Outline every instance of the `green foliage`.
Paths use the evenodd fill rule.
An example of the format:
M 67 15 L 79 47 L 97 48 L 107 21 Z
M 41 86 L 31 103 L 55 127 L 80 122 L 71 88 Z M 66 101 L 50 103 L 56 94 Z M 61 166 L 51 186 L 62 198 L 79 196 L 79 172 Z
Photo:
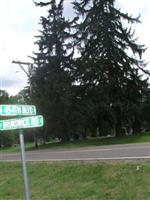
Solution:
M 95 106 L 95 98 L 97 98 L 97 102 L 105 108 L 106 107 L 110 109 L 109 113 L 113 113 L 114 123 L 116 131 L 116 135 L 120 135 L 122 127 L 130 123 L 132 124 L 134 131 L 139 131 L 140 127 L 136 130 L 137 126 L 135 125 L 139 117 L 139 114 L 134 112 L 129 115 L 130 109 L 135 105 L 138 107 L 142 100 L 148 88 L 147 79 L 144 79 L 142 75 L 140 75 L 144 70 L 145 63 L 141 58 L 146 46 L 137 44 L 132 27 L 126 26 L 125 28 L 124 21 L 131 24 L 135 23 L 139 23 L 139 18 L 135 18 L 123 13 L 114 7 L 114 0 L 98 0 L 88 1 L 83 0 L 74 2 L 74 7 L 78 14 L 78 15 L 82 17 L 76 27 L 77 28 L 76 35 L 77 33 L 76 40 L 77 46 L 79 50 L 80 56 L 77 60 L 76 65 L 77 69 L 76 76 L 77 80 L 84 89 L 84 93 L 93 103 Z M 94 110 L 92 110 L 92 115 L 96 118 L 96 113 L 93 114 Z M 109 121 L 109 117 L 107 117 L 105 121 Z M 98 91 L 102 91 L 100 95 Z
M 71 137 L 75 139 L 89 135 L 106 135 L 109 133 L 118 136 L 125 134 L 123 129 L 133 130 L 135 133 L 140 131 L 141 127 L 148 126 L 149 119 L 145 113 L 145 109 L 149 107 L 147 98 L 150 94 L 148 80 L 142 75 L 146 74 L 145 63 L 141 58 L 146 49 L 144 45 L 139 45 L 131 25 L 140 22 L 139 17 L 135 18 L 126 13 L 124 13 L 115 7 L 115 0 L 86 0 L 74 1 L 74 10 L 77 16 L 72 20 L 66 20 L 63 14 L 64 8 L 63 9 L 64 0 L 57 1 L 53 0 L 46 3 L 44 2 L 34 4 L 41 7 L 46 6 L 49 8 L 47 17 L 40 17 L 41 30 L 35 43 L 38 47 L 38 51 L 34 53 L 34 61 L 36 65 L 35 73 L 32 77 L 33 99 L 37 106 L 39 111 L 44 114 L 45 122 L 45 129 L 44 134 L 46 139 L 50 135 L 53 137 L 57 137 L 63 140 L 69 140 Z M 73 53 L 78 51 L 78 57 Z
M 17 144 L 17 136 L 15 132 L 13 131 L 2 131 L 4 132 L 0 132 L 0 147 L 9 147 L 13 145 L 11 144 Z
M 39 36 L 37 36 L 38 40 L 36 42 L 40 50 L 35 54 L 34 60 L 37 65 L 36 73 L 32 78 L 33 85 L 33 89 L 36 88 L 39 90 L 43 98 L 37 93 L 33 94 L 33 97 L 38 103 L 40 111 L 44 114 L 45 118 L 45 123 L 47 131 L 53 136 L 61 138 L 65 140 L 69 139 L 69 123 L 70 109 L 72 106 L 72 92 L 71 86 L 73 78 L 71 74 L 73 51 L 71 40 L 72 40 L 72 36 L 70 30 L 74 22 L 74 21 L 65 20 L 63 16 L 63 1 L 59 1 L 58 4 L 53 0 L 47 4 L 43 3 L 36 3 L 37 6 L 42 6 L 49 5 L 48 16 L 46 17 L 41 17 L 40 22 L 42 29 Z
M 0 104 L 4 104 L 9 102 L 9 94 L 4 90 L 0 90 Z
M 16 142 L 16 134 L 14 134 L 14 131 L 0 131 L 0 148 L 2 147 L 6 147 L 10 146 L 14 143 Z M 9 95 L 5 90 L 0 90 L 0 104 L 14 104 L 12 103 L 16 102 L 16 97 L 10 96 Z M 0 120 L 4 119 L 4 117 L 0 116 Z M 6 120 L 6 117 L 5 118 Z

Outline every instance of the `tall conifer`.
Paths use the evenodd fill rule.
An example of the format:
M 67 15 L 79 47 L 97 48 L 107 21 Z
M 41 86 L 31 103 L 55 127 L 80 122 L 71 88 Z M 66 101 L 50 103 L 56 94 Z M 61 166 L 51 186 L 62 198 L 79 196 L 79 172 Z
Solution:
M 73 52 L 72 43 L 71 27 L 74 21 L 70 21 L 65 19 L 63 15 L 63 7 L 64 1 L 62 0 L 59 1 L 53 0 L 45 3 L 44 2 L 36 3 L 37 6 L 48 6 L 48 17 L 41 17 L 40 22 L 42 29 L 39 36 L 36 36 L 37 40 L 36 43 L 39 49 L 35 54 L 34 60 L 38 67 L 35 74 L 33 78 L 34 87 L 37 87 L 43 95 L 46 100 L 44 102 L 42 97 L 40 101 L 41 108 L 46 117 L 46 125 L 49 132 L 60 138 L 64 139 L 68 139 L 69 135 L 68 126 L 69 111 L 71 104 L 71 91 L 72 77 L 71 73 Z
M 137 103 L 142 100 L 142 96 L 145 90 L 146 80 L 143 79 L 142 74 L 145 70 L 145 65 L 143 60 L 141 59 L 145 49 L 145 45 L 139 45 L 131 26 L 132 24 L 140 22 L 139 17 L 135 18 L 126 13 L 124 13 L 115 7 L 115 0 L 80 0 L 74 2 L 74 7 L 78 16 L 81 16 L 79 24 L 76 25 L 77 30 L 76 34 L 77 34 L 76 42 L 80 53 L 80 57 L 77 61 L 77 78 L 81 86 L 86 90 L 85 94 L 89 94 L 91 99 L 95 100 L 95 95 L 100 99 L 97 99 L 100 103 L 105 96 L 105 104 L 107 104 L 114 113 L 116 120 L 116 134 L 120 136 L 121 129 L 126 123 L 133 122 L 133 116 L 130 116 L 130 119 L 126 120 L 125 111 L 129 105 Z M 99 95 L 100 93 L 104 94 Z

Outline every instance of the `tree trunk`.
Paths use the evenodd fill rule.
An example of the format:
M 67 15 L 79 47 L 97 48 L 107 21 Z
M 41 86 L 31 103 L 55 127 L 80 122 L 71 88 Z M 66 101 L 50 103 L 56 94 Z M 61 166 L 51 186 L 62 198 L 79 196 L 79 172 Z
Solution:
M 33 134 L 34 138 L 34 143 L 36 150 L 38 147 L 38 142 L 36 133 L 34 131 L 34 136 Z

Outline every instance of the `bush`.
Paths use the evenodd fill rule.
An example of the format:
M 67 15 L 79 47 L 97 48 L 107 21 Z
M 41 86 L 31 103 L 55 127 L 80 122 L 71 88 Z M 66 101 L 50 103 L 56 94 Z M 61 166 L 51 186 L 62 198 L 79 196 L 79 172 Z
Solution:
M 1 132 L 0 135 L 0 147 L 7 147 L 12 146 L 15 142 L 16 144 L 17 138 L 17 134 L 13 131 L 3 131 L 5 132 Z

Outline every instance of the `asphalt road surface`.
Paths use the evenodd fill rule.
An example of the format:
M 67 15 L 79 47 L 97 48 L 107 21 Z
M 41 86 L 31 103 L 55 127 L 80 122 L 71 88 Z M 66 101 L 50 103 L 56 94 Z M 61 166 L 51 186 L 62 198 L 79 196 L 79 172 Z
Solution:
M 142 143 L 138 144 L 134 144 L 116 145 L 99 146 L 93 147 L 89 147 L 69 149 L 45 150 L 27 151 L 26 154 L 26 160 L 29 161 L 54 161 L 81 160 L 131 160 L 136 160 L 140 159 L 145 160 L 150 160 L 150 143 Z M 21 159 L 20 154 L 18 153 L 4 153 L 0 152 L 0 161 L 20 161 Z

